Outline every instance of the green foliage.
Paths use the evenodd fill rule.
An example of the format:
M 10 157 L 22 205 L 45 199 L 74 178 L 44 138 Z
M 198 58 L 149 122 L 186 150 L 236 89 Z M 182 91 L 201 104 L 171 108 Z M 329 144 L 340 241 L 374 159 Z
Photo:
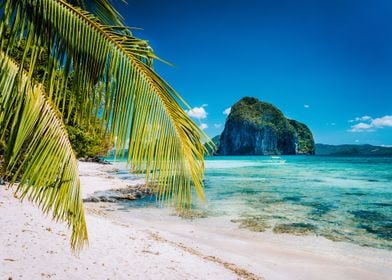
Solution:
M 81 128 L 77 126 L 71 126 L 66 126 L 71 144 L 77 158 L 89 158 L 99 156 L 105 156 L 109 150 L 113 147 L 113 142 L 109 136 L 102 133 L 99 125 L 97 125 L 95 131 L 90 131 L 92 130 L 85 127 Z
M 5 140 L 1 139 L 0 140 L 0 155 L 4 155 L 5 150 L 6 148 L 6 144 Z
M 228 120 L 245 122 L 252 125 L 257 129 L 267 126 L 271 128 L 277 136 L 278 139 L 284 139 L 287 133 L 293 134 L 296 132 L 293 128 L 288 122 L 281 111 L 273 105 L 266 102 L 262 102 L 256 98 L 252 97 L 244 97 L 232 107 L 231 112 L 228 117 Z
M 108 135 L 116 140 L 116 150 L 128 149 L 128 162 L 133 170 L 145 170 L 147 184 L 158 185 L 158 198 L 168 201 L 179 208 L 190 207 L 194 188 L 199 198 L 203 199 L 204 147 L 201 142 L 202 138 L 208 139 L 200 128 L 189 118 L 183 107 L 189 107 L 177 92 L 152 69 L 153 61 L 156 57 L 147 41 L 137 38 L 116 18 L 118 14 L 110 5 L 109 0 L 0 0 L 1 11 L 0 16 L 0 107 L 0 139 L 4 141 L 5 166 L 7 174 L 14 174 L 11 184 L 20 176 L 21 180 L 17 190 L 22 196 L 37 203 L 45 213 L 52 212 L 54 220 L 67 221 L 73 230 L 71 244 L 74 249 L 80 248 L 88 241 L 81 199 L 76 156 L 71 146 L 65 124 L 72 126 L 70 136 L 76 141 L 73 148 L 78 149 L 77 145 L 85 145 L 91 153 L 97 151 L 101 135 Z M 99 10 L 100 19 L 80 8 L 87 7 L 90 2 L 94 4 L 93 11 Z M 92 125 L 98 120 L 103 127 Z M 104 25 L 113 21 L 116 25 Z
M 106 155 L 107 153 L 113 146 L 110 136 L 105 133 L 103 125 L 97 119 L 93 125 L 82 125 L 72 122 L 76 119 L 75 110 L 67 111 L 68 106 L 64 106 L 64 110 L 62 113 L 62 117 L 66 123 L 66 127 L 72 147 L 77 157 L 80 158 L 102 156 Z M 36 80 L 41 80 L 44 78 L 46 70 L 46 64 L 48 60 L 47 47 L 43 46 L 41 53 L 37 58 L 35 69 L 33 73 L 33 78 Z M 14 48 L 10 50 L 10 56 L 19 64 L 21 64 L 23 59 L 24 53 L 26 46 L 26 41 L 22 39 Z M 66 93 L 65 99 L 65 103 L 68 103 L 72 95 L 70 92 L 73 87 L 73 82 L 72 73 L 70 73 L 69 83 L 65 89 Z M 28 73 L 31 57 L 31 50 L 28 52 L 24 61 L 24 70 Z M 0 156 L 4 153 L 5 141 L 0 139 Z M 10 30 L 7 29 L 5 39 L 6 45 L 9 41 L 10 35 Z M 44 86 L 49 87 L 49 81 L 47 79 Z
M 4 104 L 4 110 L 0 111 L 0 131 L 2 135 L 5 131 L 7 136 L 4 154 L 5 158 L 4 166 L 6 175 L 12 174 L 11 183 L 19 181 L 15 192 L 19 194 L 21 199 L 27 198 L 37 204 L 46 213 L 52 210 L 55 221 L 67 221 L 72 228 L 71 244 L 73 248 L 80 248 L 87 241 L 87 233 L 80 193 L 80 185 L 78 174 L 77 161 L 70 145 L 66 131 L 57 111 L 44 95 L 41 84 L 32 83 L 29 77 L 24 71 L 20 71 L 18 65 L 9 58 L 0 53 L 0 82 L 2 89 L 0 96 L 0 104 Z
M 309 128 L 304 124 L 294 120 L 288 120 L 289 122 L 294 128 L 296 132 L 297 136 L 297 153 L 300 154 L 314 154 L 315 152 L 315 145 L 314 141 L 313 136 Z
M 4 179 L 5 177 L 5 171 L 6 173 L 5 167 L 4 160 L 3 156 L 6 148 L 6 144 L 4 140 L 0 139 L 0 181 Z
M 231 112 L 229 115 L 229 120 L 238 120 L 245 121 L 249 123 L 253 124 L 257 127 L 270 126 L 278 132 L 284 129 L 287 125 L 286 120 L 282 112 L 273 105 L 269 103 L 260 101 L 256 98 L 250 97 L 244 97 L 232 107 Z

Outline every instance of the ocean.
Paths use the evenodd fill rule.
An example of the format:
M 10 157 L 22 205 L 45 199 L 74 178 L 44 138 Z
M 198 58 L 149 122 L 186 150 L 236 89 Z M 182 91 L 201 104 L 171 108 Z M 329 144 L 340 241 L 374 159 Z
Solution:
M 239 228 L 257 232 L 271 231 L 277 234 L 310 235 L 322 236 L 333 241 L 342 241 L 370 247 L 392 250 L 392 158 L 334 157 L 312 156 L 283 156 L 279 157 L 261 156 L 228 156 L 224 157 L 206 157 L 205 184 L 206 203 L 195 203 L 195 211 L 201 219 L 205 217 L 220 217 L 232 223 L 238 224 Z M 134 202 L 127 202 L 127 207 L 160 207 L 154 198 Z

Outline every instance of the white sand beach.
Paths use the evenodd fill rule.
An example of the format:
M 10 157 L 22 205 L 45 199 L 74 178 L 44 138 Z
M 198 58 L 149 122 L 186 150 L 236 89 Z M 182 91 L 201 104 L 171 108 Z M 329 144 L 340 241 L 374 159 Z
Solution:
M 389 279 L 392 274 L 392 252 L 339 242 L 333 242 L 320 237 L 310 236 L 294 236 L 285 234 L 257 233 L 238 228 L 236 223 L 223 223 L 219 218 L 211 218 L 188 220 L 171 215 L 171 209 L 132 209 L 124 214 L 102 210 L 98 204 L 86 203 L 86 216 L 89 235 L 89 245 L 77 256 L 72 254 L 69 245 L 70 232 L 64 225 L 55 223 L 48 217 L 43 216 L 41 211 L 26 201 L 22 203 L 4 186 L 0 186 L 0 279 Z M 115 166 L 80 162 L 80 170 L 83 198 L 97 190 L 101 190 L 124 187 L 128 185 L 142 183 L 140 179 L 123 180 L 109 173 Z

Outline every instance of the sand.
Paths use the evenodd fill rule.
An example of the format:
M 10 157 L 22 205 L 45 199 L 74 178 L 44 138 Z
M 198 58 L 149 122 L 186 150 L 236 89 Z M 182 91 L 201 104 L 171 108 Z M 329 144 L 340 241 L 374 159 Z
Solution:
M 167 209 L 134 209 L 127 212 L 109 211 L 100 204 L 85 203 L 90 245 L 77 256 L 73 255 L 69 247 L 70 232 L 64 225 L 55 223 L 27 201 L 20 203 L 5 186 L 0 186 L 0 279 L 93 279 L 389 279 L 392 274 L 392 251 L 367 248 L 340 242 L 333 242 L 317 236 L 294 236 L 285 234 L 259 233 L 238 229 L 238 224 L 227 223 L 218 218 L 187 220 L 170 215 L 172 211 Z M 111 172 L 116 166 L 91 163 L 80 163 L 80 169 L 83 198 L 95 191 L 123 187 L 144 182 L 138 178 L 121 179 Z

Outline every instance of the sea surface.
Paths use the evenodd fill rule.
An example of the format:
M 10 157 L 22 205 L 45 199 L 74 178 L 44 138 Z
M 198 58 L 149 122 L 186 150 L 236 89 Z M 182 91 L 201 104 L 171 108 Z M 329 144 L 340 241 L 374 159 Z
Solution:
M 206 159 L 205 184 L 205 193 L 208 200 L 203 204 L 197 203 L 195 212 L 201 217 L 222 217 L 244 229 L 258 232 L 271 231 L 277 234 L 310 235 L 322 236 L 333 241 L 342 241 L 372 247 L 392 250 L 392 158 L 327 157 L 319 156 L 283 156 L 279 157 L 261 156 L 243 156 L 229 157 L 210 157 Z M 160 207 L 154 199 L 145 199 L 141 201 L 127 203 L 127 207 Z

